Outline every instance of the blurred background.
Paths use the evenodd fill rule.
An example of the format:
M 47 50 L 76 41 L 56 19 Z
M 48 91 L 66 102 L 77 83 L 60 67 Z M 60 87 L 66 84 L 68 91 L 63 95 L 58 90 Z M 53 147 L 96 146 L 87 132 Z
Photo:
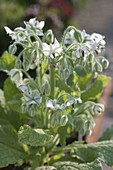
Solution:
M 44 20 L 46 21 L 46 25 L 45 29 L 49 29 L 47 28 L 53 29 L 55 34 L 57 38 L 62 36 L 59 35 L 62 35 L 62 31 L 69 25 L 73 25 L 82 30 L 85 29 L 87 33 L 94 33 L 92 32 L 99 33 L 105 35 L 105 39 L 107 43 L 106 46 L 106 51 L 104 52 L 104 56 L 109 59 L 110 65 L 108 69 L 104 74 L 113 77 L 113 11 L 113 0 L 23 0 L 0 0 L 0 56 L 2 55 L 5 50 L 7 50 L 10 43 L 10 39 L 6 34 L 4 30 L 4 26 L 8 26 L 9 27 L 13 30 L 15 27 L 19 26 L 23 26 L 23 22 L 24 20 L 28 20 L 33 17 L 37 17 L 38 20 Z M 99 125 L 101 124 L 101 132 L 102 132 L 113 123 L 113 82 L 111 81 L 107 88 L 105 90 L 103 94 L 103 98 L 99 100 L 105 104 L 106 108 L 105 112 L 101 118 L 101 123 L 99 121 Z M 0 76 L 0 88 L 4 87 L 3 86 L 3 83 L 6 77 L 6 75 L 2 73 Z M 95 130 L 100 132 L 100 129 Z

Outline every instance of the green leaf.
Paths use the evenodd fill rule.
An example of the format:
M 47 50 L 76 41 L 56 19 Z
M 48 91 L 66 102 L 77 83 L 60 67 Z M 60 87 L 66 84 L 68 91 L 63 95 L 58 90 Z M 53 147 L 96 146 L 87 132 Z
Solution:
M 39 166 L 41 167 L 33 168 L 29 168 L 26 170 L 57 170 L 55 167 L 51 166 Z
M 92 75 L 91 74 L 87 74 L 83 76 L 79 76 L 78 85 L 79 86 L 81 90 L 85 90 L 86 89 L 88 85 L 90 80 L 91 80 Z
M 22 98 L 21 93 L 16 86 L 11 80 L 10 78 L 9 78 L 5 80 L 4 87 L 4 94 L 6 102 L 6 103 L 10 108 L 11 109 L 16 111 L 21 112 L 21 96 Z
M 16 131 L 10 123 L 6 120 L 2 118 L 0 118 L 0 168 L 8 166 L 10 164 L 14 164 L 19 161 L 25 158 L 25 154 L 26 155 L 24 151 L 18 142 L 18 138 L 17 133 Z
M 104 88 L 110 81 L 111 79 L 112 78 L 104 75 L 99 75 L 99 78 L 102 82 Z
M 62 126 L 64 127 L 59 127 L 58 131 L 60 139 L 60 142 L 61 146 L 65 146 L 66 144 L 67 130 L 68 127 L 66 126 Z
M 83 101 L 85 101 L 98 98 L 98 96 L 97 98 L 98 94 L 101 94 L 102 90 L 103 89 L 101 80 L 99 80 L 97 79 L 92 85 L 81 93 L 81 97 Z
M 113 141 L 105 141 L 103 142 L 99 142 L 92 144 L 85 144 L 87 145 L 83 144 L 75 145 L 76 146 L 72 149 L 72 153 L 71 154 L 75 157 L 76 157 L 81 160 L 81 161 L 85 163 L 92 162 L 97 159 L 99 159 L 101 161 L 105 162 L 108 166 L 112 166 L 113 164 Z
M 22 115 L 15 111 L 13 111 L 8 108 L 6 107 L 8 106 L 4 107 L 0 106 L 0 118 L 2 119 L 6 119 L 4 120 L 8 121 L 8 123 L 12 125 L 17 131 L 21 125 L 22 126 L 26 121 L 26 117 L 25 116 L 27 115 Z
M 76 85 L 78 81 L 78 77 L 79 78 L 75 71 L 73 71 L 73 75 L 72 73 L 67 80 L 67 84 L 72 87 Z
M 75 70 L 78 76 L 78 85 L 82 91 L 83 90 L 86 89 L 87 86 L 92 77 L 92 74 L 88 74 L 88 72 L 86 75 L 85 69 L 84 71 L 83 67 L 79 66 L 77 66 L 76 65 Z
M 1 58 L 0 59 L 0 71 L 3 71 L 7 73 L 12 69 L 13 69 L 15 65 L 16 57 L 14 56 L 9 55 L 8 52 L 4 52 Z
M 113 138 L 113 124 L 111 127 L 107 128 L 107 129 L 102 135 L 99 140 L 99 141 L 112 140 Z
M 32 129 L 29 125 L 25 125 L 21 127 L 20 128 L 20 129 L 18 133 L 19 140 L 21 143 L 28 144 L 32 146 L 43 146 L 48 145 L 51 141 L 53 137 L 51 134 L 52 133 L 48 130 L 38 129 Z
M 67 93 L 71 93 L 72 91 L 71 87 L 66 84 L 67 83 L 63 81 L 65 80 L 60 79 L 60 77 L 57 78 L 56 86 L 57 84 L 57 88 L 58 86 L 60 90 L 63 90 L 67 92 Z
M 81 97 L 83 101 L 91 100 L 92 99 L 96 99 L 100 97 L 102 93 L 103 88 L 108 84 L 111 78 L 109 77 L 107 77 L 103 75 L 99 75 L 97 79 L 85 90 L 81 93 Z
M 90 163 L 84 164 L 86 163 L 81 164 L 83 163 L 80 164 L 73 162 L 68 161 L 64 162 L 58 162 L 53 165 L 58 169 L 56 170 L 102 170 L 102 166 L 100 162 L 98 160 L 94 160 L 96 161 Z

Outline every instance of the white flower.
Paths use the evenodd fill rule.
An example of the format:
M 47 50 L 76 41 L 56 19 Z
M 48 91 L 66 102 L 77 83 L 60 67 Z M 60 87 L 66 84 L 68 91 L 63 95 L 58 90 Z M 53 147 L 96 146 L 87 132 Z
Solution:
M 62 48 L 56 38 L 55 39 L 54 44 L 47 45 L 49 44 L 45 43 L 42 44 L 43 48 L 43 52 L 45 56 L 49 57 L 49 56 L 53 59 L 61 54 L 62 50 Z
M 76 38 L 76 34 L 77 34 L 73 28 L 72 30 L 67 33 L 66 36 L 65 44 L 69 44 L 78 42 L 78 40 Z M 80 36 L 81 38 L 81 42 L 84 42 L 85 40 L 89 35 L 89 33 L 88 35 L 84 29 L 83 31 L 79 31 Z
M 30 31 L 30 29 L 34 31 L 38 36 L 42 36 L 43 34 L 42 30 L 45 24 L 45 22 L 43 21 L 39 22 L 39 20 L 38 22 L 36 18 L 33 18 L 28 21 L 30 22 L 24 22 L 27 30 L 28 28 Z
M 53 103 L 53 100 L 47 100 L 46 103 L 46 107 L 49 108 L 54 109 L 55 107 Z
M 52 100 L 51 99 L 46 101 L 46 106 L 47 108 L 51 108 L 53 110 L 60 110 L 58 109 L 63 110 L 66 108 L 66 104 L 65 103 L 61 104 L 60 105 L 56 99 Z
M 81 43 L 80 47 L 79 45 L 75 52 L 76 57 L 79 58 L 82 56 L 85 57 L 89 56 L 92 52 L 91 51 L 91 46 L 87 43 Z
M 13 31 L 8 27 L 6 26 L 4 27 L 7 34 L 9 34 L 9 35 L 12 39 L 13 40 L 17 39 L 17 36 L 14 31 Z
M 94 33 L 90 36 L 90 40 L 94 43 L 104 45 L 106 44 L 104 38 L 105 37 L 101 35 L 96 33 Z
M 35 19 L 37 18 L 33 18 L 29 20 L 29 23 L 33 26 L 37 27 L 39 29 L 43 29 L 44 25 L 45 25 L 45 22 L 44 21 L 40 21 L 40 22 Z
M 36 90 L 31 90 L 30 88 L 23 93 L 24 98 L 29 105 L 35 104 L 33 105 L 37 104 L 40 104 L 42 101 L 42 97 L 41 97 L 39 92 Z
M 106 43 L 104 39 L 105 37 L 99 34 L 95 33 L 94 33 L 90 35 L 89 35 L 86 40 L 87 41 L 88 40 L 91 47 L 90 48 L 91 50 L 96 51 L 99 53 L 100 53 L 103 48 L 104 48 Z
M 10 34 L 15 33 L 8 27 L 6 26 L 4 27 L 7 34 Z
M 13 39 L 11 40 L 15 40 L 19 42 L 22 42 L 26 40 L 26 37 L 28 34 L 26 30 L 25 32 L 25 29 L 21 27 L 18 27 L 13 31 L 9 28 L 6 26 L 4 27 L 7 33 L 8 35 L 9 33 L 9 36 Z M 26 33 L 26 36 L 25 35 Z

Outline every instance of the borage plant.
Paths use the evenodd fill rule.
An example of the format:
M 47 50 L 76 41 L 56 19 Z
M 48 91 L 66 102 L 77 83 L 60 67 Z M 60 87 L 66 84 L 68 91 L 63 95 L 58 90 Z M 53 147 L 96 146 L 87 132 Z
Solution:
M 3 90 L 0 91 L 1 95 L 0 110 L 0 167 L 5 167 L 11 164 L 15 164 L 15 166 L 22 166 L 22 164 L 27 168 L 31 170 L 69 170 L 102 170 L 102 166 L 101 162 L 104 162 L 111 166 L 113 163 L 113 157 L 110 156 L 113 154 L 113 142 L 111 141 L 98 142 L 94 144 L 84 144 L 84 141 L 77 141 L 81 136 L 90 135 L 95 124 L 93 117 L 98 115 L 105 110 L 102 104 L 96 102 L 101 95 L 104 86 L 106 86 L 110 79 L 100 73 L 108 67 L 108 61 L 102 56 L 98 55 L 105 46 L 104 36 L 94 33 L 90 35 L 83 31 L 78 30 L 74 26 L 70 26 L 64 31 L 61 42 L 58 41 L 51 30 L 43 31 L 44 21 L 39 22 L 34 18 L 29 20 L 29 22 L 25 22 L 25 28 L 17 27 L 13 32 L 9 27 L 4 27 L 7 33 L 12 38 L 12 43 L 9 47 L 9 55 L 6 51 L 0 60 L 0 70 L 5 72 L 9 75 L 4 84 Z

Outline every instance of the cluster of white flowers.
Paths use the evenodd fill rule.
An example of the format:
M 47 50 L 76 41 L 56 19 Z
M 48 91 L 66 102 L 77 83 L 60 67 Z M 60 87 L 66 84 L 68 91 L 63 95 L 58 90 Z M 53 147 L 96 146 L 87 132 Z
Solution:
M 53 110 L 63 110 L 67 107 L 71 106 L 75 103 L 80 103 L 83 101 L 78 97 L 72 97 L 68 99 L 64 102 L 65 103 L 60 104 L 57 99 L 52 100 L 50 99 L 46 101 L 46 107 L 51 108 Z
M 72 44 L 76 43 L 76 48 L 74 45 L 73 50 L 75 50 L 75 56 L 78 58 L 82 57 L 86 57 L 90 55 L 94 55 L 94 53 L 101 53 L 101 50 L 104 48 L 105 44 L 104 36 L 100 35 L 101 34 L 94 33 L 90 35 L 85 32 L 85 30 L 82 31 L 78 30 L 77 31 L 72 28 L 66 34 L 64 38 L 65 40 L 64 44 L 57 42 L 59 41 L 55 38 L 53 39 L 54 36 L 52 32 L 51 35 L 52 35 L 52 39 L 49 43 L 41 41 L 42 52 L 44 56 L 53 60 L 57 60 L 57 62 L 61 60 L 64 57 L 62 56 L 63 50 L 65 45 L 66 47 L 66 48 Z M 43 37 L 44 36 L 43 32 L 43 28 L 45 24 L 45 22 L 44 21 L 38 22 L 36 18 L 33 18 L 28 21 L 30 22 L 24 22 L 25 24 L 25 28 L 19 27 L 17 27 L 13 32 L 10 28 L 6 27 L 5 28 L 6 32 L 11 36 L 12 40 L 19 42 L 27 42 L 27 44 L 29 47 L 27 38 L 31 35 L 32 36 L 34 35 Z M 37 38 L 35 42 L 38 42 L 40 40 L 38 39 Z M 31 43 L 34 43 L 32 41 L 31 39 Z
M 105 46 L 106 43 L 104 39 L 105 37 L 99 34 L 95 33 L 94 33 L 90 35 L 85 32 L 85 30 L 81 31 L 78 32 L 80 36 L 79 39 L 79 41 L 76 37 L 76 33 L 74 29 L 72 29 L 66 34 L 66 38 L 64 39 L 66 39 L 65 44 L 70 45 L 73 43 L 75 43 L 79 46 L 76 49 L 75 53 L 77 58 L 81 58 L 79 57 L 83 56 L 85 57 L 91 55 L 89 54 L 93 55 L 94 52 L 99 53 L 101 53 L 102 49 L 106 47 Z
M 33 18 L 28 21 L 30 22 L 24 22 L 25 26 L 25 28 L 19 27 L 18 27 L 13 31 L 8 27 L 6 26 L 4 27 L 7 33 L 12 39 L 13 40 L 20 42 L 23 42 L 27 40 L 28 39 L 26 39 L 29 34 L 36 33 L 37 36 L 43 36 L 43 32 L 42 30 L 45 24 L 45 22 L 43 21 L 40 22 L 35 19 L 37 18 Z

